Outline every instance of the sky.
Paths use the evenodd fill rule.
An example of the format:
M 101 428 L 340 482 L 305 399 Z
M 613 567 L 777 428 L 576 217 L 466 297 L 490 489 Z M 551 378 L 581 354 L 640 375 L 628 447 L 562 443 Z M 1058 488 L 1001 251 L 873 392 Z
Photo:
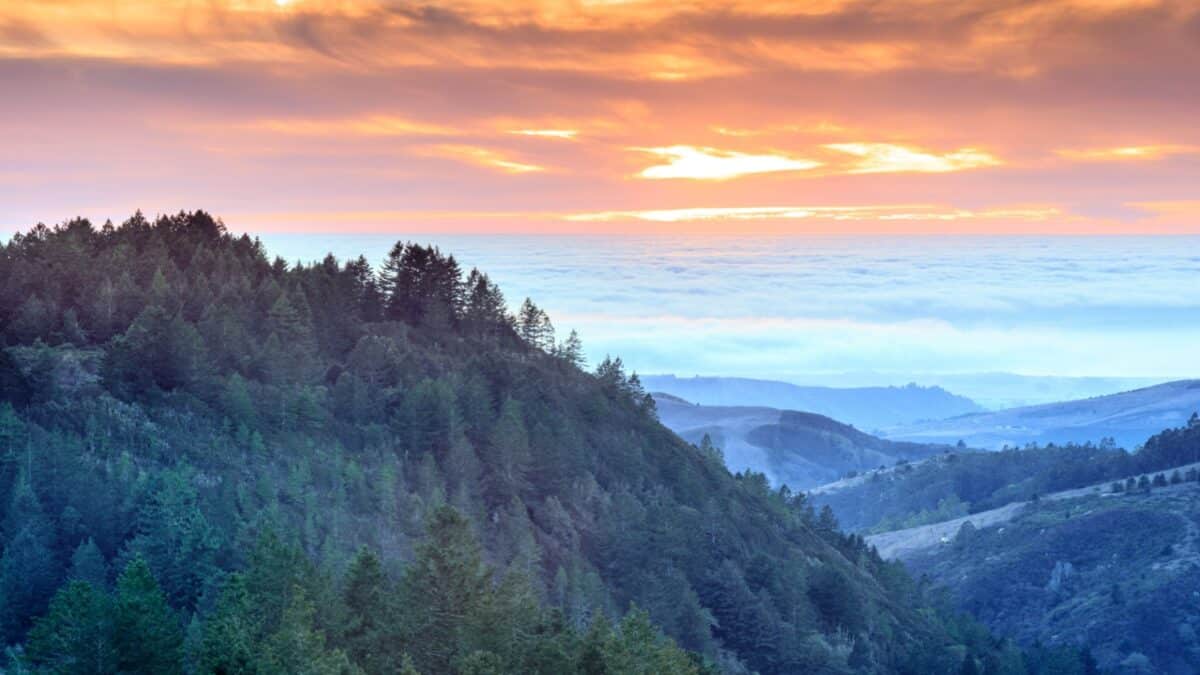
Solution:
M 9 231 L 79 215 L 119 221 L 139 207 L 150 214 L 202 207 L 234 228 L 258 233 L 881 234 L 1200 233 L 1200 4 L 1190 0 L 815 0 L 811 1 L 455 0 L 433 3 L 368 0 L 46 0 L 0 4 L 0 228 Z

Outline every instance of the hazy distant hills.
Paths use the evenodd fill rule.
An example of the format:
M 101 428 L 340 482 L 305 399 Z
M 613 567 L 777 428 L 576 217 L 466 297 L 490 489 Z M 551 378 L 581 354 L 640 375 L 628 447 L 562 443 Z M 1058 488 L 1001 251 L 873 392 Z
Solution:
M 1200 380 L 1182 380 L 1114 394 L 1085 399 L 964 415 L 956 418 L 897 425 L 884 430 L 882 435 L 889 439 L 922 442 L 954 443 L 961 439 L 969 446 L 997 449 L 1005 445 L 1020 446 L 1030 442 L 1055 443 L 1097 441 L 1110 436 L 1120 445 L 1132 450 L 1152 435 L 1165 428 L 1182 426 L 1194 411 L 1200 410 Z
M 641 377 L 647 391 L 667 393 L 705 406 L 760 406 L 779 409 L 804 411 L 826 416 L 865 430 L 905 424 L 922 420 L 940 419 L 984 410 L 974 401 L 951 393 L 939 387 L 904 386 L 840 388 L 816 386 L 800 386 L 785 382 L 731 377 L 700 377 L 682 378 L 671 375 L 652 375 Z
M 851 471 L 862 471 L 895 464 L 898 459 L 916 460 L 941 452 L 945 447 L 935 445 L 888 441 L 870 435 L 822 415 L 758 406 L 719 406 L 697 405 L 668 394 L 655 393 L 659 418 L 668 427 L 688 441 L 698 444 L 705 434 L 724 452 L 726 464 L 733 471 L 752 470 L 764 473 L 776 484 L 785 484 L 794 489 L 803 489 L 831 481 Z

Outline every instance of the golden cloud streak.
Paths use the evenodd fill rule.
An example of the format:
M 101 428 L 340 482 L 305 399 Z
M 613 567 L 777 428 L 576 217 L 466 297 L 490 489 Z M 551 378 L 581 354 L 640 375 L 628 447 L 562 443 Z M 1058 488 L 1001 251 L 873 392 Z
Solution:
M 1191 154 L 1200 152 L 1200 146 L 1169 144 L 1154 145 L 1126 146 L 1107 148 L 1077 149 L 1061 149 L 1056 151 L 1057 155 L 1069 159 L 1081 161 L 1097 161 L 1156 160 L 1179 154 Z
M 327 120 L 311 119 L 271 119 L 255 121 L 244 126 L 248 128 L 286 134 L 320 136 L 352 135 L 365 136 L 442 136 L 459 134 L 459 130 L 447 126 L 411 120 L 400 117 L 385 115 L 374 115 L 360 118 Z
M 821 162 L 778 154 L 753 154 L 719 150 L 714 148 L 683 145 L 635 149 L 663 158 L 667 162 L 648 167 L 637 174 L 640 178 L 653 179 L 669 179 L 682 178 L 704 180 L 724 180 L 754 174 L 789 171 L 803 171 L 821 166 Z
M 825 148 L 852 155 L 859 158 L 846 172 L 856 174 L 906 172 L 929 173 L 942 173 L 1000 165 L 1001 161 L 990 153 L 973 148 L 963 148 L 944 154 L 938 154 L 896 144 L 859 142 L 826 144 Z
M 546 171 L 545 167 L 513 160 L 495 151 L 475 146 L 447 144 L 435 146 L 427 149 L 425 153 L 433 156 L 446 158 L 490 169 L 495 169 L 507 174 L 523 174 Z
M 612 222 L 626 220 L 637 220 L 668 223 L 720 220 L 789 220 L 822 219 L 838 221 L 879 221 L 902 220 L 946 221 L 980 219 L 998 219 L 1042 222 L 1065 215 L 1060 209 L 1052 206 L 1026 206 L 973 210 L 926 204 L 908 205 L 714 207 L 644 210 L 607 211 L 569 214 L 564 219 L 579 222 Z
M 576 138 L 579 134 L 578 130 L 572 129 L 521 129 L 517 130 L 509 130 L 510 134 L 529 136 L 533 137 L 572 140 Z

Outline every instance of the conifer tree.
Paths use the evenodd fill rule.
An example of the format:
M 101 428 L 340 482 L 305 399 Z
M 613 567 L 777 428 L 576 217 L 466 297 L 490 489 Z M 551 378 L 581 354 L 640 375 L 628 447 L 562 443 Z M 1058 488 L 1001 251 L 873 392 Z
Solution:
M 406 569 L 402 584 L 402 606 L 405 612 L 406 642 L 417 666 L 422 672 L 437 673 L 450 672 L 454 663 L 462 654 L 477 620 L 491 593 L 492 575 L 483 562 L 480 547 L 468 521 L 456 510 L 448 506 L 440 506 L 433 511 L 428 522 L 428 537 L 418 550 L 416 557 Z
M 257 672 L 257 663 L 260 651 L 258 642 L 261 638 L 261 623 L 258 612 L 243 575 L 236 572 L 227 578 L 212 614 L 204 622 L 198 661 L 201 672 L 234 675 L 250 675 Z
M 136 556 L 126 567 L 116 582 L 114 616 L 119 667 L 122 673 L 153 675 L 168 675 L 182 672 L 183 634 L 179 618 L 167 603 L 166 598 L 145 561 Z
M 395 614 L 389 604 L 392 593 L 378 556 L 367 548 L 361 548 L 348 569 L 342 593 L 342 609 L 338 629 L 338 637 L 349 657 L 369 675 L 391 672 L 391 666 L 398 657 L 398 637 L 395 633 Z
M 108 578 L 108 565 L 102 553 L 92 538 L 88 537 L 76 548 L 71 558 L 71 566 L 67 576 L 69 581 L 82 581 L 90 584 L 98 590 L 102 591 L 107 588 Z
M 30 632 L 26 649 L 29 660 L 36 668 L 65 675 L 109 675 L 117 672 L 118 663 L 111 603 L 103 589 L 85 581 L 77 580 L 64 585 L 53 597 L 46 615 L 37 620 Z

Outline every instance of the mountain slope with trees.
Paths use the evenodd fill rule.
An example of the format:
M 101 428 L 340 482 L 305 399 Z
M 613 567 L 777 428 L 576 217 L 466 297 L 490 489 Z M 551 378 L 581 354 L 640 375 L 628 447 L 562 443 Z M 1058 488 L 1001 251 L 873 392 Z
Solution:
M 717 456 L 682 441 L 657 421 L 653 401 L 614 358 L 585 373 L 577 336 L 556 342 L 550 319 L 530 300 L 512 317 L 498 288 L 476 269 L 464 274 L 455 259 L 431 247 L 398 242 L 377 274 L 363 259 L 289 266 L 202 211 L 96 228 L 82 219 L 17 235 L 0 252 L 0 609 L 0 627 L 11 669 L 45 672 L 411 673 L 860 672 L 951 673 L 978 667 L 1021 673 L 1042 667 L 962 616 L 934 608 L 897 565 L 880 560 L 857 536 L 842 536 L 828 511 L 816 516 L 803 496 L 771 489 L 762 474 L 729 474 Z M 1065 651 L 1052 657 L 1078 666 L 1078 657 Z

